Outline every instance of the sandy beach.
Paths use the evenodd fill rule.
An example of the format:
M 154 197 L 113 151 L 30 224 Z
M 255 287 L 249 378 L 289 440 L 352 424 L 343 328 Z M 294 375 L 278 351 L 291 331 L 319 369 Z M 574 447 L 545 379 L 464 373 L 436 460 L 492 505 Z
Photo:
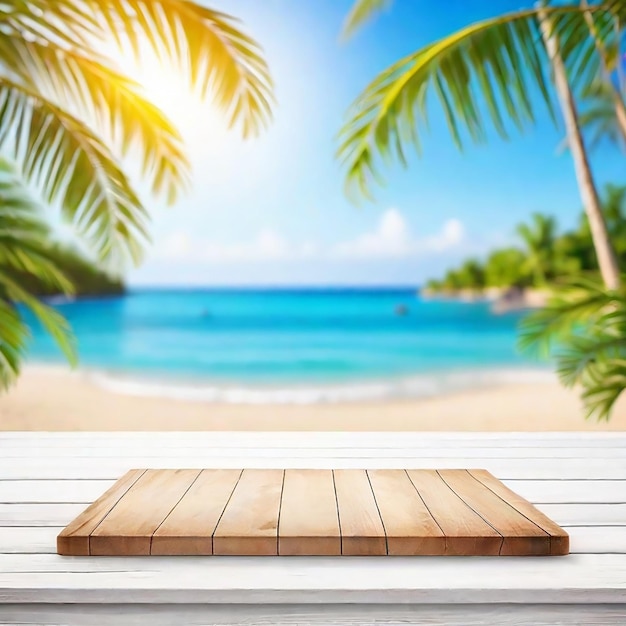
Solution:
M 99 387 L 86 371 L 71 372 L 58 369 L 27 368 L 15 387 L 0 398 L 0 430 L 87 431 L 195 430 L 330 431 L 626 431 L 626 400 L 619 403 L 609 424 L 584 420 L 577 393 L 562 388 L 556 381 L 504 385 L 427 398 L 384 402 L 305 405 L 251 405 L 221 404 L 156 397 L 146 397 L 118 394 Z

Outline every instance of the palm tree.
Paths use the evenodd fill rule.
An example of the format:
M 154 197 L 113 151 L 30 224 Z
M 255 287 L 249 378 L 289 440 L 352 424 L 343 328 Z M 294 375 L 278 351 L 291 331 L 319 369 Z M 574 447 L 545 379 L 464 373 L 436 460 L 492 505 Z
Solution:
M 526 247 L 525 269 L 534 276 L 535 287 L 545 287 L 548 279 L 554 272 L 554 248 L 556 236 L 556 223 L 554 218 L 537 213 L 532 215 L 532 221 L 530 225 L 523 223 L 518 225 L 516 231 Z
M 420 151 L 420 125 L 427 122 L 427 96 L 435 97 L 444 111 L 452 137 L 459 147 L 463 146 L 464 130 L 474 142 L 485 142 L 487 124 L 483 112 L 485 104 L 491 124 L 502 137 L 509 137 L 505 117 L 521 129 L 536 117 L 528 95 L 530 82 L 536 86 L 554 117 L 554 105 L 546 70 L 552 70 L 573 153 L 581 195 L 592 230 L 597 255 L 605 283 L 612 288 L 619 284 L 619 272 L 607 233 L 578 125 L 572 90 L 589 83 L 600 71 L 599 41 L 605 48 L 618 47 L 620 33 L 615 27 L 626 15 L 626 0 L 604 0 L 589 7 L 576 5 L 540 6 L 510 13 L 470 25 L 405 57 L 381 73 L 355 101 L 340 135 L 339 155 L 347 170 L 347 191 L 368 195 L 372 179 L 381 182 L 378 155 L 387 161 L 394 157 L 404 163 L 407 144 L 411 143 Z M 379 0 L 357 0 L 343 31 L 349 34 L 386 3 Z M 593 37 L 590 32 L 589 14 L 593 25 Z M 571 77 L 572 86 L 566 78 L 566 72 Z
M 189 80 L 189 86 L 202 96 L 210 95 L 230 126 L 239 126 L 245 138 L 256 133 L 271 119 L 272 81 L 258 45 L 241 31 L 233 17 L 187 0 L 144 0 L 140 2 L 116 0 L 8 0 L 0 5 L 0 153 L 16 167 L 12 185 L 28 184 L 46 204 L 58 206 L 86 243 L 111 267 L 118 269 L 128 261 L 138 262 L 147 234 L 148 213 L 119 161 L 131 151 L 139 152 L 143 175 L 154 194 L 172 204 L 190 182 L 190 168 L 176 126 L 144 96 L 141 86 L 129 79 L 113 61 L 97 51 L 114 42 L 139 58 L 148 47 L 162 60 L 170 60 Z M 60 318 L 4 275 L 0 297 L 0 387 L 15 377 L 24 348 L 25 326 L 14 303 L 22 301 L 38 313 L 47 328 L 67 346 L 67 328 Z M 42 251 L 41 242 L 48 235 L 30 213 L 13 213 L 10 221 L 0 226 L 11 236 L 0 241 L 1 262 L 21 262 L 30 273 L 42 272 L 67 290 L 69 286 Z

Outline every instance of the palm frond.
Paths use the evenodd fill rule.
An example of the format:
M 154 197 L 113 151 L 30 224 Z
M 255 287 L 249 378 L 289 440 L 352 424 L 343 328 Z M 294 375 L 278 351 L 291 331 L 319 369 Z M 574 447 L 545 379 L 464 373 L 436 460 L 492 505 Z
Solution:
M 0 327 L 2 331 L 0 335 L 0 391 L 9 387 L 16 379 L 20 371 L 20 362 L 26 350 L 29 333 L 25 324 L 14 306 L 0 297 Z
M 565 283 L 554 293 L 545 307 L 537 310 L 525 317 L 519 324 L 518 346 L 520 350 L 546 357 L 550 355 L 551 350 L 555 344 L 571 339 L 581 325 L 590 325 L 606 312 L 610 306 L 620 299 L 620 293 L 605 290 L 602 284 L 590 279 L 579 277 Z
M 53 338 L 72 366 L 77 363 L 77 355 L 75 341 L 67 320 L 53 308 L 45 304 L 22 288 L 11 276 L 8 272 L 0 268 L 0 289 L 4 295 L 4 302 L 10 306 L 17 304 L 21 304 L 27 307 L 35 316 L 45 329 Z M 3 340 L 5 333 L 4 328 L 0 342 Z M 19 358 L 24 355 L 18 354 Z
M 41 190 L 47 202 L 60 204 L 65 215 L 74 221 L 80 231 L 94 246 L 102 258 L 119 264 L 127 254 L 136 262 L 141 256 L 141 243 L 148 238 L 145 227 L 147 213 L 112 153 L 86 124 L 43 97 L 37 92 L 4 77 L 0 77 L 0 144 L 6 151 L 10 148 L 23 176 Z
M 33 200 L 22 181 L 17 176 L 11 163 L 0 157 L 0 391 L 8 387 L 19 373 L 19 367 L 26 350 L 29 331 L 17 305 L 23 305 L 30 309 L 56 341 L 71 362 L 75 362 L 76 354 L 73 339 L 67 323 L 60 314 L 42 303 L 20 285 L 16 277 L 22 275 L 31 275 L 36 277 L 44 284 L 65 293 L 72 293 L 73 286 L 67 277 L 56 266 L 50 242 L 50 228 L 43 218 L 41 208 Z
M 378 157 L 385 163 L 395 159 L 405 164 L 405 150 L 411 143 L 419 154 L 421 150 L 420 129 L 427 124 L 427 97 L 435 98 L 443 110 L 452 138 L 459 148 L 463 148 L 465 135 L 478 144 L 486 141 L 488 126 L 503 138 L 509 137 L 505 118 L 521 130 L 535 119 L 535 113 L 528 95 L 531 85 L 537 88 L 550 113 L 554 117 L 553 97 L 548 82 L 549 57 L 538 26 L 538 9 L 515 12 L 473 24 L 409 55 L 381 73 L 352 104 L 347 122 L 339 133 L 338 156 L 346 170 L 346 184 L 349 195 L 361 194 L 371 198 L 370 188 L 372 180 L 382 182 Z M 545 7 L 552 22 L 552 33 L 559 38 L 564 59 L 577 83 L 586 83 L 599 64 L 595 47 L 589 36 L 589 27 L 579 6 Z M 601 11 L 606 18 L 597 20 L 599 36 L 610 39 L 613 33 L 609 10 L 626 6 L 626 0 L 609 0 L 592 8 L 594 12 Z
M 72 50 L 77 43 L 92 45 L 95 39 L 117 42 L 122 49 L 129 45 L 139 59 L 144 40 L 161 59 L 172 61 L 181 72 L 189 78 L 190 85 L 204 96 L 211 95 L 220 109 L 226 114 L 229 126 L 241 125 L 244 138 L 256 134 L 271 121 L 274 100 L 272 79 L 260 46 L 240 28 L 239 21 L 231 16 L 188 0 L 111 0 L 104 2 L 97 0 L 35 0 L 11 2 L 9 11 L 0 9 L 0 21 L 5 31 L 21 34 L 30 40 L 52 42 Z
M 594 417 L 599 421 L 603 420 L 609 421 L 614 405 L 626 387 L 626 362 L 622 359 L 606 363 L 595 372 L 593 378 L 587 380 L 582 394 L 582 398 L 585 409 L 587 420 Z
M 522 348 L 539 348 L 556 360 L 557 372 L 562 383 L 569 387 L 578 386 L 582 388 L 582 398 L 587 418 L 608 419 L 616 401 L 626 387 L 626 292 L 608 290 L 591 280 L 579 279 L 555 293 L 547 307 L 532 314 L 522 322 L 520 341 Z
M 240 125 L 244 137 L 256 134 L 270 122 L 273 102 L 273 85 L 269 70 L 259 45 L 239 28 L 238 19 L 188 0 L 111 0 L 105 3 L 98 0 L 66 0 L 71 6 L 88 7 L 98 18 L 102 38 L 114 37 L 122 46 L 127 41 L 139 58 L 144 39 L 160 59 L 172 61 L 189 79 L 191 86 L 203 96 L 210 95 L 221 111 L 225 113 L 229 127 Z
M 393 0 L 355 0 L 353 5 L 344 22 L 342 30 L 342 38 L 350 38 L 356 31 L 373 18 L 376 13 L 388 8 L 391 4 Z
M 0 63 L 7 67 L 30 89 L 92 123 L 102 137 L 109 137 L 120 149 L 123 157 L 131 147 L 138 146 L 142 152 L 142 173 L 151 179 L 153 191 L 158 194 L 164 192 L 169 202 L 175 201 L 178 192 L 188 186 L 190 166 L 184 153 L 180 134 L 169 119 L 141 94 L 141 86 L 109 66 L 107 60 L 96 56 L 94 52 L 76 46 L 72 49 L 25 39 L 18 35 L 4 35 L 0 40 Z

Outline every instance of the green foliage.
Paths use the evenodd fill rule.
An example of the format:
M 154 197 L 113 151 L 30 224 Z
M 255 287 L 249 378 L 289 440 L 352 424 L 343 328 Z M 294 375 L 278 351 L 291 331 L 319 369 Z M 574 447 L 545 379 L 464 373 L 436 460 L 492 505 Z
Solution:
M 521 322 L 519 346 L 524 350 L 551 356 L 556 359 L 558 376 L 566 387 L 580 386 L 587 418 L 595 417 L 599 420 L 608 420 L 615 403 L 626 387 L 626 291 L 623 287 L 618 291 L 607 290 L 601 283 L 588 279 L 578 278 L 569 282 L 555 292 L 546 307 L 533 313 Z
M 622 133 L 617 120 L 614 100 L 615 92 L 608 80 L 597 79 L 589 84 L 583 91 L 581 95 L 583 110 L 579 118 L 579 124 L 587 132 L 590 148 L 595 148 L 602 140 L 607 140 L 624 150 L 626 149 L 625 139 Z M 622 100 L 626 100 L 626 94 L 621 93 Z
M 584 272 L 597 272 L 597 263 L 589 225 L 583 212 L 579 226 L 576 230 L 558 235 L 556 221 L 551 217 L 536 213 L 531 216 L 531 222 L 518 225 L 515 230 L 522 247 L 509 247 L 492 251 L 483 263 L 475 259 L 466 260 L 458 269 L 449 270 L 443 280 L 429 283 L 431 290 L 492 287 L 524 287 L 547 288 Z M 605 188 L 602 200 L 602 208 L 611 240 L 614 245 L 622 271 L 626 272 L 626 187 L 608 184 Z
M 533 213 L 531 224 L 519 224 L 516 229 L 516 233 L 523 243 L 526 250 L 526 254 L 524 271 L 533 275 L 535 287 L 544 287 L 549 279 L 554 277 L 556 271 L 554 255 L 554 248 L 556 229 L 556 223 L 554 218 L 537 213 Z
M 130 80 L 112 60 L 96 52 L 101 42 L 114 41 L 138 57 L 149 46 L 162 59 L 172 60 L 200 95 L 212 95 L 217 106 L 227 115 L 228 125 L 241 124 L 244 137 L 257 132 L 269 119 L 273 85 L 257 44 L 240 31 L 234 18 L 187 0 L 108 1 L 96 0 L 10 0 L 1 4 L 0 77 L 0 150 L 16 162 L 25 180 L 39 189 L 47 203 L 57 203 L 101 258 L 119 267 L 129 258 L 137 262 L 147 235 L 148 214 L 118 161 L 132 149 L 140 152 L 143 173 L 153 191 L 172 203 L 189 182 L 189 167 L 178 131 L 157 107 L 144 97 L 141 86 Z
M 0 384 L 0 388 L 5 388 L 14 381 L 19 372 L 20 361 L 25 352 L 29 334 L 28 329 L 16 306 L 21 303 L 31 311 L 56 341 L 71 363 L 75 363 L 76 355 L 73 340 L 66 320 L 53 309 L 39 301 L 18 278 L 26 274 L 48 289 L 69 295 L 74 292 L 73 284 L 58 266 L 53 252 L 48 244 L 49 229 L 42 217 L 40 208 L 29 196 L 26 190 L 17 178 L 6 161 L 0 160 Z
M 124 285 L 121 279 L 114 277 L 99 269 L 96 264 L 90 261 L 82 254 L 70 246 L 57 243 L 49 243 L 48 248 L 50 258 L 54 260 L 55 266 L 67 277 L 74 287 L 73 296 L 100 296 L 120 294 L 124 292 Z M 42 281 L 34 274 L 22 272 L 15 272 L 14 278 L 25 289 L 38 296 L 49 296 L 62 294 L 58 288 Z
M 97 53 L 112 42 L 139 60 L 148 48 L 161 60 L 173 63 L 197 95 L 208 96 L 225 115 L 229 127 L 239 126 L 244 137 L 256 134 L 270 121 L 274 88 L 259 46 L 241 31 L 235 18 L 188 0 L 8 0 L 0 4 L 0 153 L 9 160 L 0 165 L 0 320 L 0 391 L 15 379 L 26 345 L 28 331 L 15 305 L 22 304 L 31 309 L 72 361 L 75 355 L 66 321 L 53 310 L 41 303 L 33 294 L 72 293 L 74 280 L 80 294 L 120 289 L 120 285 L 96 271 L 77 254 L 52 245 L 49 231 L 34 202 L 26 196 L 25 185 L 37 190 L 45 203 L 57 205 L 76 232 L 107 268 L 119 271 L 130 261 L 139 262 L 147 235 L 148 213 L 120 162 L 128 153 L 139 154 L 142 174 L 152 192 L 172 204 L 189 183 L 191 170 L 176 127 L 110 57 Z M 16 173 L 11 173 L 8 161 L 15 165 Z
M 527 270 L 526 258 L 523 252 L 517 248 L 506 248 L 493 251 L 487 258 L 485 264 L 485 281 L 487 287 L 526 287 L 532 284 L 532 277 Z
M 510 13 L 470 25 L 408 55 L 379 74 L 358 97 L 348 113 L 348 120 L 340 132 L 338 155 L 346 170 L 347 192 L 369 196 L 372 180 L 382 184 L 378 159 L 388 162 L 394 159 L 406 164 L 406 150 L 411 144 L 420 153 L 422 132 L 428 125 L 428 106 L 433 98 L 444 112 L 452 138 L 461 148 L 467 136 L 479 144 L 486 140 L 488 129 L 494 129 L 501 137 L 508 138 L 510 122 L 520 130 L 535 120 L 535 112 L 528 95 L 532 87 L 538 89 L 550 113 L 554 114 L 553 95 L 548 81 L 549 56 L 540 33 L 537 8 Z M 552 33 L 560 40 L 560 50 L 575 88 L 588 85 L 599 70 L 600 62 L 583 8 L 577 4 L 544 7 L 552 23 Z M 616 19 L 626 17 L 626 0 L 605 0 L 590 7 L 597 40 L 607 49 L 616 45 Z M 383 3 L 372 0 L 358 0 L 351 25 L 359 25 Z

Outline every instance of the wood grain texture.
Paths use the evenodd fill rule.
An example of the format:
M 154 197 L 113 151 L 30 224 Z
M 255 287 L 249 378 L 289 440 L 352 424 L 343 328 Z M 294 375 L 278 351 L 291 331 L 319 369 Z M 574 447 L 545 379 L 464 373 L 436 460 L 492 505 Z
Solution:
M 128 491 L 141 477 L 146 470 L 133 469 L 129 471 L 65 528 L 59 534 L 57 538 L 57 553 L 63 555 L 89 555 L 90 551 L 89 536 L 101 521 Z
M 249 470 L 244 470 L 213 535 L 213 551 L 215 555 L 277 555 L 277 534 L 280 505 L 284 474 L 284 470 Z
M 90 555 L 108 555 L 112 556 L 127 555 L 149 555 L 152 535 L 178 503 L 200 474 L 200 470 L 183 469 L 179 470 L 147 470 L 131 487 L 89 536 Z
M 333 474 L 332 470 L 297 470 L 286 470 L 280 513 L 278 550 L 280 555 L 341 555 L 341 538 Z
M 349 604 L 317 604 L 310 605 L 276 605 L 256 604 L 228 606 L 219 605 L 160 604 L 128 605 L 118 604 L 84 605 L 7 605 L 3 608 L 0 624 L 90 626 L 121 623 L 120 616 L 124 616 L 124 626 L 210 626 L 393 626 L 419 624 L 454 626 L 551 626 L 557 624 L 576 626 L 623 626 L 626 621 L 626 604 L 561 606 L 534 604 L 523 605 L 479 604 L 454 605 L 448 604 L 388 604 L 384 606 Z
M 397 556 L 428 555 L 444 555 L 446 546 L 444 533 L 433 518 L 411 481 L 406 471 L 402 470 L 367 470 L 387 537 L 388 554 Z
M 448 487 L 435 470 L 408 470 L 408 475 L 432 516 L 445 535 L 445 555 L 498 555 L 504 538 L 476 513 Z
M 569 535 L 558 525 L 524 498 L 507 487 L 489 472 L 485 470 L 476 469 L 469 472 L 474 478 L 502 499 L 505 500 L 518 511 L 541 528 L 550 536 L 550 553 L 553 555 L 565 555 L 569 553 Z
M 354 556 L 369 555 L 387 555 L 386 534 L 367 473 L 363 470 L 334 470 L 335 487 L 341 534 L 341 554 Z
M 213 555 L 213 534 L 231 496 L 242 474 L 241 470 L 203 470 L 190 488 L 153 535 L 151 545 L 151 555 Z
M 441 470 L 437 472 L 444 482 L 474 511 L 504 538 L 499 553 L 501 555 L 534 556 L 543 556 L 550 555 L 550 536 L 541 528 L 523 515 L 507 502 L 488 489 L 468 472 L 455 470 Z
M 551 534 L 531 518 L 530 503 L 510 492 L 498 491 L 502 485 L 488 473 L 477 471 L 475 476 L 466 470 L 324 470 L 302 469 L 272 470 L 224 470 L 147 470 L 135 479 L 135 473 L 125 476 L 63 532 L 89 542 L 77 554 L 106 555 L 285 555 L 297 556 L 472 555 L 547 556 L 554 553 L 552 538 L 567 539 L 567 532 L 538 515 Z

